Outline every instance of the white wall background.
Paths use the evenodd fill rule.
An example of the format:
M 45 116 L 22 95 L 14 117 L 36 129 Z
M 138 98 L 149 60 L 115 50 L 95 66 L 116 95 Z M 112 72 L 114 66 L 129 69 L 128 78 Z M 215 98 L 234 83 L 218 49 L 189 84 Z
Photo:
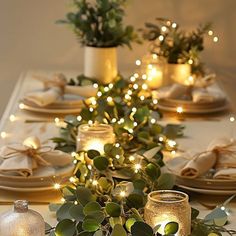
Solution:
M 81 72 L 83 67 L 83 51 L 77 43 L 73 33 L 67 27 L 60 25 L 55 25 L 55 21 L 64 17 L 70 6 L 71 0 L 0 0 L 0 115 L 6 105 L 15 83 L 21 72 L 30 69 L 45 69 L 66 70 L 75 69 Z M 236 0 L 130 0 L 127 11 L 127 16 L 126 21 L 140 28 L 147 21 L 153 21 L 155 17 L 167 17 L 179 23 L 184 27 L 188 29 L 194 28 L 200 23 L 209 21 L 214 22 L 214 30 L 219 37 L 219 41 L 216 45 L 209 40 L 206 41 L 206 50 L 204 54 L 204 61 L 211 67 L 215 68 L 218 72 L 227 71 L 236 72 L 235 64 L 236 60 L 236 31 L 235 27 L 236 17 Z M 123 48 L 120 49 L 119 65 L 121 71 L 134 66 L 133 62 L 144 54 L 146 49 L 145 45 L 141 46 L 135 46 L 133 51 Z

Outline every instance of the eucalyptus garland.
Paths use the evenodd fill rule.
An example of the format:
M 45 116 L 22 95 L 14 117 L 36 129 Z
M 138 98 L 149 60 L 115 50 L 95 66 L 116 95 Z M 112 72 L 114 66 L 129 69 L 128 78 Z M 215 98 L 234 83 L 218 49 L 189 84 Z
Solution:
M 71 153 L 74 158 L 75 168 L 74 173 L 61 191 L 65 203 L 57 205 L 50 205 L 50 210 L 56 210 L 57 219 L 59 222 L 56 227 L 48 230 L 51 236 L 146 236 L 162 235 L 158 231 L 158 225 L 153 229 L 144 221 L 143 216 L 144 207 L 146 203 L 148 193 L 154 190 L 171 189 L 174 185 L 174 179 L 172 175 L 161 171 L 164 165 L 163 158 L 163 151 L 173 151 L 178 147 L 174 139 L 183 134 L 183 126 L 173 125 L 162 126 L 157 122 L 161 115 L 156 106 L 158 101 L 152 98 L 151 92 L 142 86 L 143 82 L 138 80 L 138 76 L 134 75 L 128 80 L 118 77 L 114 83 L 105 86 L 83 76 L 79 76 L 75 79 L 70 79 L 69 85 L 86 85 L 90 84 L 98 88 L 97 95 L 85 101 L 84 106 L 79 116 L 68 116 L 61 130 L 61 136 L 52 139 L 57 143 L 57 148 Z M 76 138 L 79 125 L 86 123 L 93 124 L 95 121 L 112 125 L 116 136 L 116 142 L 112 144 L 106 144 L 102 153 L 96 150 L 81 150 L 76 152 Z M 223 207 L 218 207 L 203 220 L 197 218 L 199 211 L 192 209 L 192 235 L 199 235 L 206 236 L 214 233 L 221 236 L 221 232 L 226 232 L 232 235 L 235 231 L 228 231 L 221 226 L 227 222 L 227 215 Z M 175 222 L 168 222 L 164 227 L 164 235 L 174 235 L 178 230 L 179 225 Z

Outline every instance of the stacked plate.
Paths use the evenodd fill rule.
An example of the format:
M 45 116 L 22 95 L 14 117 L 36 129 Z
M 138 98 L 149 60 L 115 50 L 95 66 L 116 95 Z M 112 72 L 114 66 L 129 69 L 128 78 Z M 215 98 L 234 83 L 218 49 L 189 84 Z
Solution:
M 55 168 L 54 174 L 52 175 L 37 175 L 28 177 L 24 177 L 16 175 L 15 176 L 11 175 L 5 175 L 1 174 L 0 177 L 0 189 L 10 190 L 11 191 L 24 192 L 28 192 L 43 191 L 53 189 L 55 183 L 60 183 L 71 176 L 73 172 L 74 166 L 75 165 L 71 164 L 64 167 L 59 168 Z
M 207 102 L 200 102 L 196 103 L 192 101 L 174 99 L 170 99 L 166 98 L 165 99 L 161 99 L 158 101 L 158 105 L 159 109 L 164 110 L 162 111 L 176 112 L 178 106 L 183 108 L 184 113 L 195 114 L 203 114 L 219 112 L 227 110 L 229 108 L 229 104 L 227 100 L 228 99 L 223 99 Z
M 83 107 L 84 106 L 83 102 L 84 98 L 79 96 L 68 94 L 67 94 L 63 96 L 63 99 L 57 101 L 52 104 L 49 105 L 44 107 L 41 107 L 32 102 L 29 101 L 25 99 L 24 98 L 21 102 L 23 105 L 23 109 L 28 111 L 40 113 L 61 114 L 70 114 L 79 113 Z
M 235 180 L 215 179 L 201 178 L 191 179 L 179 176 L 176 176 L 176 185 L 185 190 L 191 191 L 194 192 L 206 194 L 221 195 L 227 195 L 236 194 L 236 182 Z

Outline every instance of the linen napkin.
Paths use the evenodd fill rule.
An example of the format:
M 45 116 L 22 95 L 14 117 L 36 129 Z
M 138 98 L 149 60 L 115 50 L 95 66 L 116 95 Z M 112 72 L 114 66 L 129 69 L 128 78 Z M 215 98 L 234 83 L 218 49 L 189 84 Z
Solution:
M 194 88 L 192 92 L 192 98 L 193 102 L 197 103 L 200 102 L 210 102 L 224 100 L 225 98 L 225 94 L 224 96 L 223 92 L 216 88 L 210 87 L 206 88 Z
M 196 154 L 192 157 L 180 157 L 172 163 L 172 167 L 170 169 L 174 170 L 174 166 L 176 167 L 175 172 L 179 175 L 183 177 L 192 178 L 196 178 L 205 174 L 211 169 L 215 169 L 215 173 L 212 178 L 232 179 L 236 178 L 236 141 L 228 138 L 220 138 L 212 141 L 208 146 L 207 150 L 203 152 Z
M 8 175 L 18 175 L 26 177 L 28 176 L 32 176 L 37 169 L 41 169 L 41 175 L 43 171 L 43 167 L 53 167 L 53 168 L 66 166 L 72 163 L 73 158 L 68 154 L 58 150 L 53 150 L 49 147 L 40 145 L 40 140 L 36 137 L 29 137 L 21 144 L 13 144 L 5 146 L 0 149 L 0 173 Z M 47 172 L 47 168 L 45 168 L 46 173 Z
M 49 105 L 53 103 L 63 96 L 65 94 L 71 94 L 81 96 L 86 98 L 89 97 L 95 96 L 98 90 L 91 85 L 83 86 L 70 86 L 65 84 L 67 84 L 67 80 L 64 74 L 56 74 L 51 78 L 47 78 L 39 76 L 35 76 L 35 78 L 41 81 L 44 85 L 45 90 L 41 91 L 39 91 L 31 92 L 25 95 L 24 99 L 27 101 L 32 102 L 37 105 L 41 107 L 43 107 Z

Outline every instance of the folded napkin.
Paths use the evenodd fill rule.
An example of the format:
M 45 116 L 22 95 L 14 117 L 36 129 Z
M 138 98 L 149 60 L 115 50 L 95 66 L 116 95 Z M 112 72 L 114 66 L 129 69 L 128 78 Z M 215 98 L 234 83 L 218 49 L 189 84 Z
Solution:
M 69 94 L 78 95 L 84 97 L 91 97 L 96 95 L 97 91 L 98 90 L 91 85 L 83 86 L 71 86 L 67 85 L 67 80 L 64 74 L 56 74 L 51 78 L 49 79 L 44 77 L 36 76 L 34 77 L 42 82 L 43 82 L 45 90 L 41 91 L 37 91 L 28 93 L 24 98 L 24 99 L 37 105 L 43 107 L 53 103 L 56 101 L 65 94 Z
M 40 140 L 36 137 L 29 137 L 21 144 L 13 144 L 5 146 L 0 149 L 0 173 L 10 175 L 18 175 L 26 177 L 28 176 L 32 176 L 34 171 L 36 171 L 42 167 L 62 167 L 71 164 L 73 159 L 69 154 L 63 152 L 58 150 L 54 150 L 50 147 L 46 146 L 41 146 Z
M 210 102 L 222 100 L 225 98 L 225 94 L 224 96 L 223 92 L 216 88 L 210 87 L 206 88 L 197 88 L 193 89 L 192 94 L 192 98 L 193 102 L 197 103 L 200 102 Z
M 183 94 L 187 92 L 188 87 L 180 84 L 173 84 L 173 85 L 159 89 L 156 93 L 156 97 L 159 99 L 168 98 L 176 99 L 183 95 Z
M 213 86 L 205 87 L 207 88 L 191 87 L 179 84 L 173 84 L 173 85 L 159 89 L 154 96 L 158 99 L 162 99 L 166 98 L 173 99 L 184 99 L 184 97 L 192 97 L 192 101 L 195 103 L 204 102 L 211 102 L 225 99 L 225 96 L 223 92 L 219 89 Z
M 212 141 L 208 146 L 207 150 L 203 152 L 197 154 L 192 157 L 179 157 L 177 161 L 173 162 L 172 165 L 171 170 L 177 172 L 177 174 L 183 177 L 191 178 L 195 178 L 203 175 L 207 173 L 211 169 L 215 169 L 215 173 L 212 178 L 216 178 L 231 179 L 236 178 L 236 140 L 231 140 L 227 138 L 220 138 Z

